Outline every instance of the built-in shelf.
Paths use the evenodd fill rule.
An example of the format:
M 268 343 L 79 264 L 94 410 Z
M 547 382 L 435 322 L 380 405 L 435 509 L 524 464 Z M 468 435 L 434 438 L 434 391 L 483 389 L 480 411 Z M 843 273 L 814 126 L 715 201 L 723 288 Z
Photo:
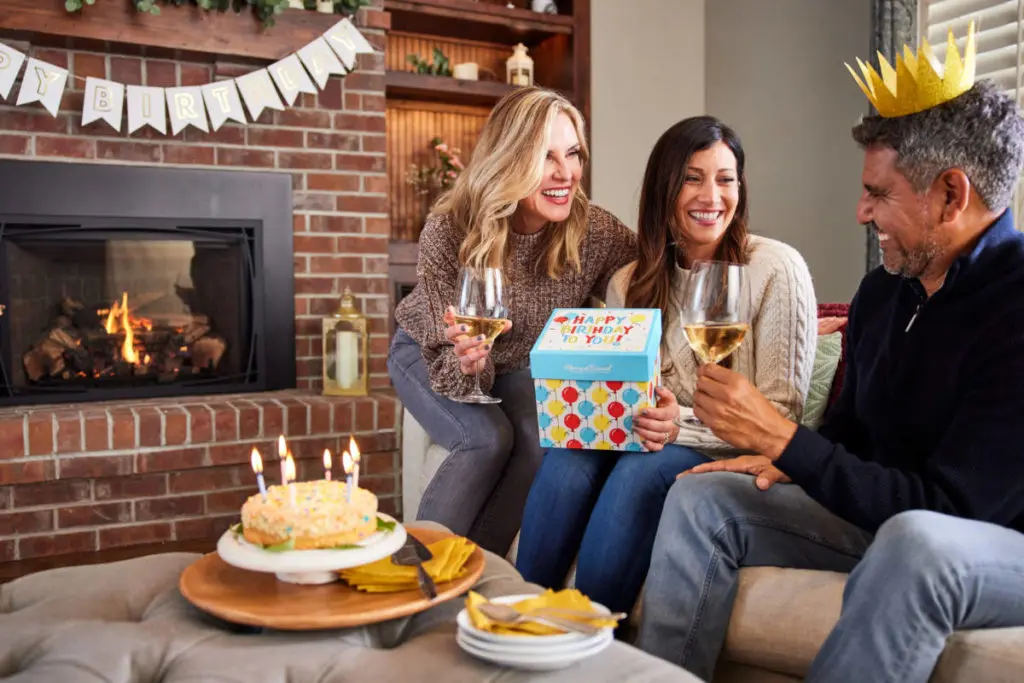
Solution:
M 435 102 L 440 101 L 455 104 L 492 105 L 506 94 L 512 91 L 515 87 L 505 83 L 493 81 L 478 81 L 428 75 L 402 71 L 388 71 L 386 75 L 386 94 L 388 98 Z
M 512 45 L 521 42 L 528 46 L 533 46 L 555 35 L 572 35 L 574 25 L 573 16 L 538 13 L 530 10 L 467 0 L 384 0 L 384 7 L 391 15 L 391 30 L 419 33 L 459 39 Z

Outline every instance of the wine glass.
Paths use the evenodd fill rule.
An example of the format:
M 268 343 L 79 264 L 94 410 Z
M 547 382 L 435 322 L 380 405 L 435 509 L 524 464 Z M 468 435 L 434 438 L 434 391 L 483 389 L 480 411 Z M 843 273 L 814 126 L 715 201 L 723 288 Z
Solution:
M 685 336 L 692 350 L 702 364 L 719 363 L 726 359 L 740 346 L 750 329 L 747 274 L 745 266 L 741 264 L 709 260 L 698 260 L 693 263 L 684 293 L 680 316 Z M 687 417 L 684 422 L 697 426 L 705 426 L 697 417 Z
M 486 344 L 493 344 L 497 336 L 503 332 L 506 323 L 507 309 L 504 302 L 502 271 L 498 268 L 487 267 L 479 269 L 466 266 L 461 269 L 457 283 L 455 309 L 455 323 L 467 326 L 467 336 L 484 335 Z M 500 403 L 501 399 L 482 392 L 479 373 L 475 373 L 475 390 L 464 396 L 449 396 L 453 400 L 464 403 L 492 404 Z

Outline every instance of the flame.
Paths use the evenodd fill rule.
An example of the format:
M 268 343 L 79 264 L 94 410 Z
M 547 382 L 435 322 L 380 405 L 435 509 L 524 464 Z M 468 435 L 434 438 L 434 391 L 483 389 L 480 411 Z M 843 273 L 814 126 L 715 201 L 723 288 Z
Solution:
M 127 292 L 123 293 L 121 312 L 121 326 L 125 333 L 125 339 L 122 348 L 122 357 L 124 361 L 134 364 L 138 363 L 140 359 L 134 347 L 134 332 L 130 323 L 128 312 L 127 297 Z
M 350 474 L 353 469 L 353 459 L 349 452 L 345 451 L 342 458 L 343 467 L 346 474 Z
M 287 449 L 285 439 L 283 435 L 280 435 L 278 441 L 278 450 L 279 458 L 284 459 L 287 453 Z
M 296 481 L 296 468 L 294 460 L 290 452 L 288 453 L 285 460 L 285 465 L 284 474 L 286 483 Z
M 253 448 L 251 454 L 251 462 L 252 468 L 255 473 L 259 474 L 263 472 L 263 468 L 262 461 L 259 451 L 255 448 Z
M 358 463 L 361 461 L 361 457 L 359 449 L 353 437 L 350 436 L 350 449 L 352 459 L 354 463 Z
M 323 463 L 326 470 L 330 470 L 332 465 L 332 457 L 330 451 L 326 448 L 323 453 Z
M 104 323 L 104 328 L 107 333 L 112 335 L 123 331 L 125 335 L 121 350 L 123 361 L 133 364 L 140 363 L 140 357 L 135 348 L 135 330 L 142 330 L 152 331 L 153 327 L 152 320 L 145 318 L 138 318 L 130 315 L 127 292 L 123 292 L 121 301 L 114 301 L 108 310 L 98 310 L 99 314 L 107 314 Z

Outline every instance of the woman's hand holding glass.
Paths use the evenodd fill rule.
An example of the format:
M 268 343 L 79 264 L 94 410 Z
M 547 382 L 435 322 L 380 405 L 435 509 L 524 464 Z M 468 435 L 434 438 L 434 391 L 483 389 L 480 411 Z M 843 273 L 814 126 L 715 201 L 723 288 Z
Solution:
M 475 375 L 481 373 L 485 366 L 487 356 L 491 350 L 491 346 L 484 335 L 479 335 L 472 337 L 468 335 L 469 330 L 466 325 L 457 323 L 455 319 L 455 308 L 450 306 L 445 312 L 443 319 L 446 326 L 445 333 L 446 339 L 453 344 L 454 352 L 459 360 L 462 372 L 467 375 Z M 509 331 L 512 326 L 511 321 L 506 321 L 502 333 Z
M 673 393 L 664 387 L 656 387 L 655 392 L 658 397 L 657 406 L 644 409 L 639 416 L 634 419 L 634 432 L 644 439 L 644 445 L 650 452 L 657 452 L 663 449 L 666 444 L 674 442 L 678 435 L 680 429 L 675 420 L 680 416 L 680 408 Z

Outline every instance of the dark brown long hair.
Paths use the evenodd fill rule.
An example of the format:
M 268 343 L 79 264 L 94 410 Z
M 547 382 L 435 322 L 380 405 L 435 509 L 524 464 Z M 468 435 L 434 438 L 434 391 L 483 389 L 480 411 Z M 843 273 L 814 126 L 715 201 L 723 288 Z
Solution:
M 669 297 L 675 265 L 679 260 L 681 227 L 677 225 L 676 214 L 677 201 L 684 183 L 689 161 L 694 153 L 707 149 L 717 142 L 725 142 L 736 158 L 739 187 L 739 199 L 735 213 L 715 254 L 715 259 L 737 263 L 747 263 L 748 213 L 748 198 L 745 174 L 745 155 L 739 138 L 733 130 L 712 116 L 699 116 L 682 120 L 664 132 L 655 145 L 648 160 L 640 196 L 638 228 L 639 254 L 625 297 L 626 307 L 661 309 L 663 318 L 667 320 Z

